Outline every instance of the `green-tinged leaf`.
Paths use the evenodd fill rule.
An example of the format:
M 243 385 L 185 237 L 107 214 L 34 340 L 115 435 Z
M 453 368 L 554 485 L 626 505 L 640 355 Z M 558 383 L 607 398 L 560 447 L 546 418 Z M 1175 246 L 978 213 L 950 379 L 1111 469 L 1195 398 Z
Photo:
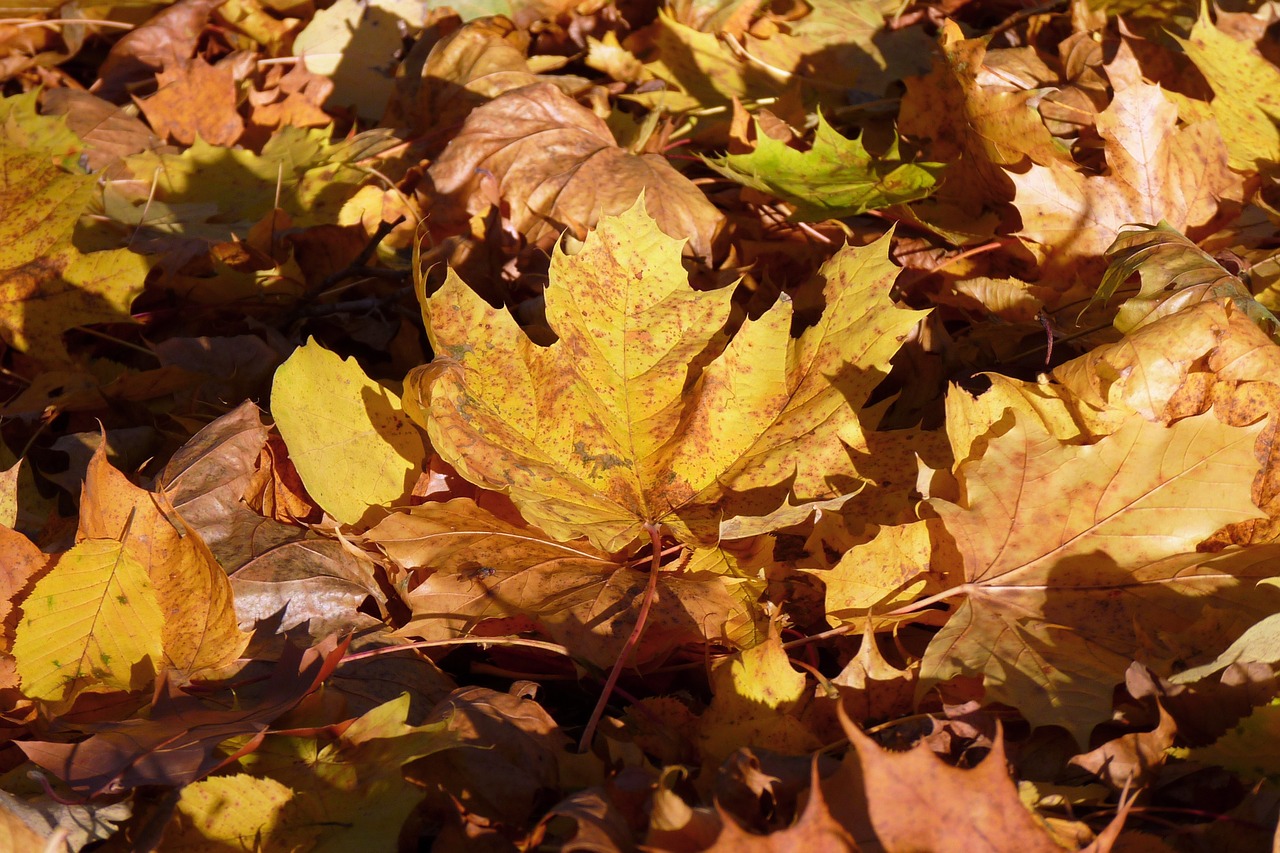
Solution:
M 1192 749 L 1177 749 L 1176 754 L 1192 761 L 1221 767 L 1238 775 L 1243 782 L 1250 783 L 1266 780 L 1274 784 L 1280 781 L 1280 704 L 1274 703 L 1255 709 L 1237 725 L 1211 745 Z
M 1116 328 L 1123 332 L 1129 332 L 1159 317 L 1198 302 L 1229 299 L 1247 316 L 1274 339 L 1280 338 L 1280 320 L 1256 300 L 1242 281 L 1176 229 L 1163 220 L 1155 226 L 1122 231 L 1105 253 L 1109 264 L 1094 301 L 1105 302 L 1134 274 L 1140 275 L 1141 291 L 1121 306 L 1115 321 Z
M 458 735 L 449 731 L 447 722 L 435 722 L 415 727 L 406 723 L 411 698 L 407 692 L 366 712 L 332 740 L 286 736 L 269 736 L 264 748 L 245 762 L 255 776 L 271 778 L 293 792 L 293 797 L 277 815 L 273 828 L 263 834 L 262 850 L 291 849 L 289 842 L 299 843 L 311 829 L 320 828 L 320 837 L 310 850 L 343 853 L 354 849 L 394 850 L 404 822 L 423 799 L 423 790 L 405 780 L 401 768 L 406 762 L 459 746 Z M 284 793 L 272 785 L 276 798 Z
M 38 89 L 33 90 L 7 98 L 0 98 L 0 128 L 7 143 L 31 153 L 41 152 L 49 155 L 53 162 L 60 162 L 69 168 L 78 168 L 77 161 L 86 145 L 68 126 L 65 117 L 41 115 L 37 109 Z
M 126 545 L 116 540 L 92 539 L 83 541 L 62 555 L 51 571 L 38 581 L 22 604 L 23 615 L 12 647 L 25 696 L 53 703 L 67 703 L 84 690 L 144 690 L 153 679 L 161 659 L 163 617 L 145 566 L 130 554 Z
M 354 358 L 342 359 L 313 341 L 298 349 L 276 372 L 272 390 L 272 413 L 306 490 L 328 513 L 343 524 L 355 524 L 370 510 L 406 497 L 415 482 L 427 455 L 420 431 L 403 415 L 399 396 L 366 376 Z
M 746 186 L 777 196 L 795 207 L 791 219 L 801 221 L 812 221 L 858 215 L 864 212 L 921 199 L 931 194 L 943 167 L 940 163 L 902 163 L 896 144 L 882 157 L 874 157 L 864 147 L 861 138 L 847 139 L 836 132 L 820 114 L 818 127 L 811 149 L 802 152 L 766 135 L 757 126 L 757 145 L 751 153 L 705 159 L 708 165 L 727 177 Z
M 1209 663 L 1187 669 L 1170 677 L 1170 681 L 1180 684 L 1195 683 L 1235 663 L 1255 663 L 1272 664 L 1280 662 L 1280 613 L 1267 617 L 1249 628 L 1219 656 Z M 1276 579 L 1269 579 L 1263 582 L 1276 586 L 1280 584 Z
M 249 228 L 278 206 L 289 215 L 295 228 L 337 222 L 340 209 L 369 176 L 353 164 L 396 142 L 385 131 L 373 131 L 333 144 L 329 130 L 285 127 L 272 136 L 258 153 L 246 149 L 214 146 L 200 140 L 180 153 L 149 151 L 126 158 L 127 177 L 108 182 L 104 198 L 106 216 L 127 225 L 151 229 L 164 233 L 224 240 L 231 234 L 246 236 Z

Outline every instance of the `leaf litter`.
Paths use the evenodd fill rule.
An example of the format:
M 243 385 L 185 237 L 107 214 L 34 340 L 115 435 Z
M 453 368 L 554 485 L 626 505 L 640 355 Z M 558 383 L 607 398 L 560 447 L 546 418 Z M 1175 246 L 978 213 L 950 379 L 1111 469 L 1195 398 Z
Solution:
M 1276 842 L 1280 483 L 1277 456 L 1277 65 L 1270 8 L 1075 2 L 1019 11 L 997 3 L 540 2 L 291 6 L 251 0 L 46 10 L 0 21 L 0 386 L 0 548 L 6 567 L 0 616 L 0 819 L 14 846 L 111 850 L 695 850 L 1270 849 Z

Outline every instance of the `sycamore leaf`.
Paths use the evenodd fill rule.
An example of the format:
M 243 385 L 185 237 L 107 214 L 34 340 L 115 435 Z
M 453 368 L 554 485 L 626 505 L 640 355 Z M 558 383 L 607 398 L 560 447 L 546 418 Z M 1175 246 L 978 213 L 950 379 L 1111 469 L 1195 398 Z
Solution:
M 988 700 L 1011 704 L 1035 725 L 1061 724 L 1084 743 L 1094 725 L 1110 715 L 1112 690 L 1132 660 L 1170 663 L 1168 648 L 1214 597 L 1243 599 L 1248 578 L 1267 572 L 1268 550 L 1261 548 L 1212 556 L 1194 553 L 1196 544 L 1224 524 L 1258 516 L 1249 491 L 1258 465 L 1252 448 L 1261 424 L 1243 428 L 1224 426 L 1212 413 L 1186 418 L 1166 428 L 1133 415 L 1118 431 L 1090 446 L 1065 445 L 1048 435 L 1035 421 L 1015 410 L 1011 428 L 989 440 L 981 457 L 963 462 L 957 472 L 963 488 L 961 504 L 929 500 L 961 552 L 965 583 L 955 590 L 966 598 L 927 649 L 922 668 L 921 689 L 961 674 L 983 676 Z M 1222 607 L 1251 610 L 1242 600 Z
M 783 503 L 788 490 L 802 501 L 850 492 L 861 482 L 848 449 L 865 447 L 857 408 L 887 371 L 888 361 L 924 313 L 897 308 L 888 297 L 896 271 L 885 256 L 887 240 L 838 252 L 820 271 L 827 306 L 819 322 L 791 339 L 791 300 L 782 298 L 756 322 L 748 321 L 718 357 L 698 373 L 729 314 L 731 290 L 696 291 L 688 286 L 676 242 L 660 233 L 638 204 L 621 217 L 605 219 L 576 255 L 555 252 L 545 299 L 548 322 L 560 338 L 550 347 L 538 347 L 524 335 L 507 312 L 493 309 L 451 273 L 440 290 L 424 302 L 424 316 L 437 361 L 406 378 L 406 393 L 424 413 L 433 448 L 465 477 L 486 488 L 506 491 L 527 519 L 562 541 L 584 535 L 609 552 L 621 550 L 648 524 L 664 524 L 686 543 L 713 544 L 722 517 L 769 514 Z
M 745 744 L 767 744 L 770 749 L 783 753 L 802 754 L 818 747 L 821 743 L 796 715 L 806 694 L 806 676 L 793 668 L 778 636 L 774 633 L 768 640 L 719 663 L 712 672 L 712 704 L 700 718 L 699 745 L 705 757 L 717 765 Z
M 1045 275 L 1068 277 L 1078 264 L 1100 258 L 1126 224 L 1166 221 L 1179 230 L 1206 223 L 1218 210 L 1218 199 L 1239 181 L 1228 171 L 1226 150 L 1216 124 L 1211 121 L 1178 128 L 1178 110 L 1158 86 L 1137 82 L 1117 91 L 1111 103 L 1097 118 L 1097 130 L 1103 139 L 1109 173 L 1103 176 L 1086 176 L 1068 164 L 1032 165 L 1026 173 L 1007 172 L 1016 187 L 1014 203 L 1021 215 L 1023 226 L 1018 234 L 1040 258 Z
M 775 195 L 796 208 L 790 218 L 801 221 L 813 221 L 857 215 L 864 212 L 920 199 L 930 194 L 942 167 L 934 163 L 903 163 L 898 153 L 896 140 L 884 157 L 873 157 L 864 147 L 861 138 L 846 139 L 833 129 L 819 113 L 816 134 L 811 149 L 802 152 L 758 130 L 755 150 L 745 154 L 733 154 L 704 160 L 715 170 L 743 185 Z
M 324 510 L 344 525 L 358 523 L 369 511 L 407 496 L 428 457 L 420 431 L 402 414 L 399 396 L 366 375 L 354 358 L 343 359 L 312 340 L 294 352 L 276 372 L 272 390 L 272 410 L 281 435 L 307 491 Z
M 1002 738 L 996 738 L 991 751 L 977 766 L 967 770 L 947 765 L 922 742 L 906 753 L 884 750 L 840 713 L 841 724 L 852 746 L 838 771 L 820 783 L 834 813 L 860 844 L 889 851 L 927 850 L 945 853 L 990 849 L 1017 850 L 1027 853 L 1059 853 L 1061 849 L 1020 801 L 1015 784 L 1010 777 Z
M 481 633 L 485 623 L 538 629 L 599 667 L 612 665 L 633 626 L 647 576 L 626 567 L 590 545 L 553 542 L 539 531 L 503 522 L 462 497 L 445 503 L 431 503 L 389 516 L 367 534 L 394 562 L 408 569 L 430 568 L 435 572 L 405 595 L 413 616 L 399 633 L 431 640 Z M 752 628 L 747 605 L 730 593 L 735 582 L 709 571 L 663 572 L 635 660 L 644 663 L 684 643 L 705 643 L 709 638 L 739 639 Z
M 84 690 L 142 690 L 149 686 L 161 662 L 163 615 L 145 565 L 132 555 L 126 543 L 113 539 L 86 539 L 62 555 L 49 573 L 39 580 L 23 603 L 23 614 L 12 648 L 25 695 L 57 705 L 67 704 Z
M 623 213 L 643 191 L 645 205 L 664 233 L 688 237 L 690 249 L 698 256 L 710 257 L 713 240 L 724 218 L 702 191 L 659 154 L 632 154 L 618 146 L 606 122 L 549 83 L 540 83 L 504 93 L 474 110 L 430 171 L 437 192 L 472 214 L 485 212 L 491 201 L 478 189 L 482 178 L 496 179 L 503 200 L 509 203 L 512 223 L 530 242 L 549 247 L 566 227 L 578 232 L 595 226 L 600 217 Z
M 70 243 L 75 224 L 94 191 L 94 177 L 67 173 L 51 163 L 49 156 L 0 143 L 0 206 L 6 213 L 0 221 L 0 338 L 17 349 L 29 352 L 42 363 L 67 361 L 61 333 L 75 326 L 99 322 L 130 320 L 129 307 L 140 292 L 151 262 L 128 250 L 120 249 L 83 254 Z
M 1042 167 L 1053 165 L 1070 169 L 1070 159 L 1065 149 L 1049 132 L 1032 104 L 1038 91 L 993 88 L 978 80 L 987 51 L 985 39 L 965 39 L 957 23 L 946 21 L 939 36 L 939 54 L 928 76 L 908 78 L 897 128 L 902 134 L 931 140 L 926 152 L 929 158 L 950 164 L 939 196 L 973 214 L 986 203 L 1006 201 L 1008 182 L 999 166 L 1017 166 L 1027 160 Z
M 78 538 L 85 539 L 121 538 L 123 550 L 149 574 L 150 585 L 163 615 L 163 629 L 157 633 L 162 640 L 165 663 L 186 676 L 228 664 L 238 658 L 249 638 L 238 629 L 230 581 L 201 538 L 172 508 L 163 494 L 153 494 L 135 486 L 107 461 L 105 443 L 100 445 L 90 461 L 82 494 Z
M 1200 15 L 1186 40 L 1174 36 L 1215 92 L 1210 107 L 1222 128 L 1232 168 L 1242 171 L 1260 171 L 1280 160 L 1280 70 L 1253 45 L 1235 38 L 1218 28 L 1208 17 L 1208 6 L 1202 6 Z
M 1129 299 L 1120 307 L 1115 322 L 1116 329 L 1126 333 L 1160 315 L 1180 310 L 1188 305 L 1207 300 L 1231 299 L 1237 308 L 1275 339 L 1280 336 L 1280 321 L 1255 299 L 1244 282 L 1166 222 L 1162 221 L 1152 227 L 1122 231 L 1106 252 L 1109 265 L 1095 296 L 1096 301 L 1105 301 L 1135 273 L 1140 276 L 1141 288 L 1138 295 Z

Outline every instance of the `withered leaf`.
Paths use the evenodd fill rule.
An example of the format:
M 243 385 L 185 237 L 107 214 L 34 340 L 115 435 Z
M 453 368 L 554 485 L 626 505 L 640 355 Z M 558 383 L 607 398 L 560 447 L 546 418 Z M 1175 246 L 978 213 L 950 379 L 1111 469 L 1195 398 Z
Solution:
M 633 154 L 619 147 L 604 121 L 548 83 L 539 83 L 502 94 L 474 110 L 439 159 L 429 167 L 437 192 L 471 214 L 483 212 L 489 203 L 476 186 L 485 173 L 497 179 L 502 199 L 509 204 L 512 223 L 530 242 L 549 247 L 566 227 L 585 237 L 583 229 L 595 227 L 601 217 L 624 213 L 643 191 L 646 208 L 666 235 L 687 237 L 693 254 L 707 258 L 724 217 L 699 189 L 659 154 Z

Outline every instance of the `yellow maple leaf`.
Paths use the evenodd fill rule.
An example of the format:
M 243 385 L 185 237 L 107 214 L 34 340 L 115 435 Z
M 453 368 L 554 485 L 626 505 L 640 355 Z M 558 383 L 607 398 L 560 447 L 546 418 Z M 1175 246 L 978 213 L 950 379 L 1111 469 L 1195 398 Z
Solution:
M 488 306 L 454 274 L 424 304 L 424 317 L 437 359 L 406 378 L 406 409 L 427 427 L 433 447 L 466 478 L 486 488 L 506 491 L 527 519 L 560 540 L 585 536 L 612 553 L 628 545 L 647 524 L 664 525 L 685 543 L 714 543 L 722 517 L 769 514 L 790 494 L 800 500 L 829 498 L 861 486 L 849 448 L 866 450 L 858 408 L 887 371 L 889 360 L 924 313 L 898 308 L 888 296 L 897 270 L 887 259 L 888 238 L 839 252 L 821 268 L 826 308 L 820 320 L 793 339 L 791 301 L 784 296 L 757 321 L 747 321 L 721 352 L 722 332 L 730 310 L 731 289 L 694 291 L 680 263 L 680 243 L 661 233 L 639 203 L 618 218 L 605 218 L 576 255 L 555 252 L 546 297 L 547 320 L 560 339 L 547 348 L 532 343 L 507 313 Z

